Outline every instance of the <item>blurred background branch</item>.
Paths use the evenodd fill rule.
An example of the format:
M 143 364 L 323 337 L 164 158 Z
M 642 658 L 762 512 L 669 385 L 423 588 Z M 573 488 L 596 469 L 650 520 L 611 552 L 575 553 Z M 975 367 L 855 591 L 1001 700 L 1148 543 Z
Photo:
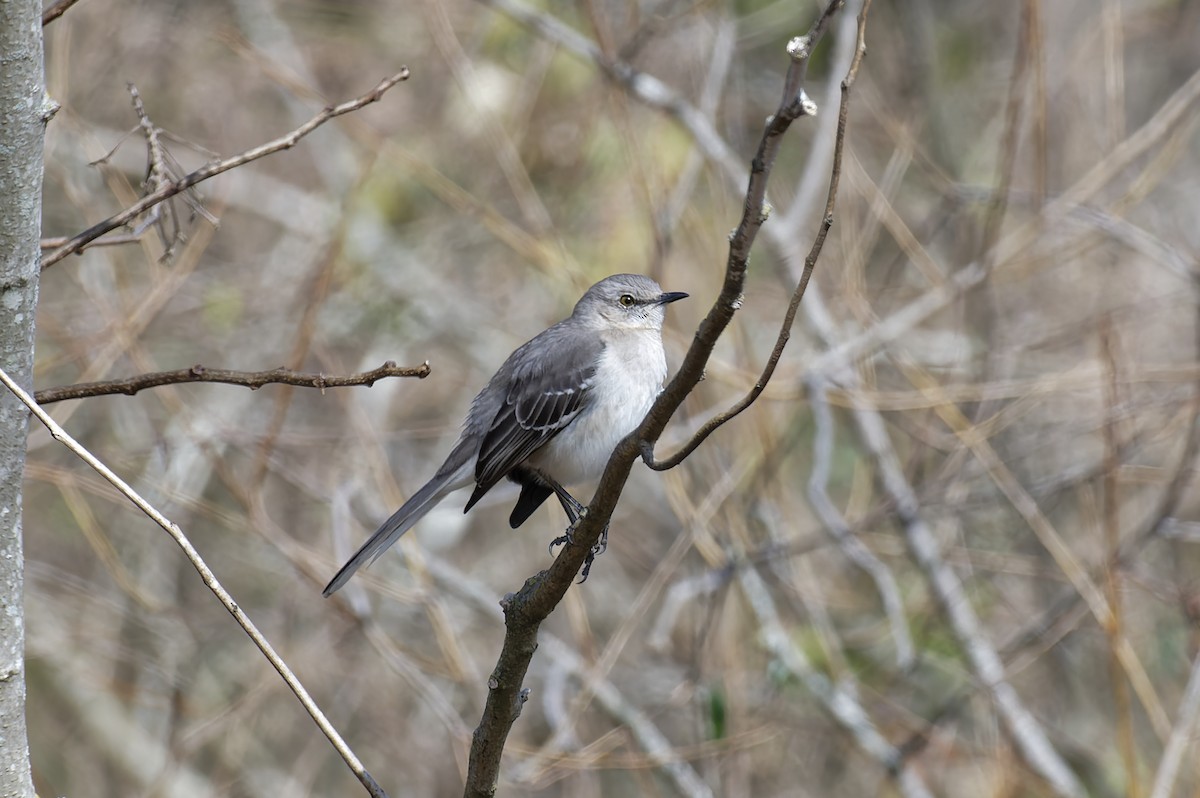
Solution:
M 151 161 L 150 175 L 152 191 L 122 211 L 76 235 L 41 260 L 44 269 L 73 254 L 106 233 L 128 224 L 146 211 L 208 179 L 261 158 L 293 147 L 303 138 L 329 120 L 357 110 L 380 99 L 385 92 L 410 76 L 405 67 L 401 72 L 383 80 L 368 93 L 336 106 L 328 106 L 305 123 L 288 134 L 233 156 L 206 165 L 176 179 L 170 179 L 153 165 L 159 161 L 153 127 L 149 128 L 148 142 Z M 136 106 L 141 112 L 141 104 L 137 92 L 133 91 Z

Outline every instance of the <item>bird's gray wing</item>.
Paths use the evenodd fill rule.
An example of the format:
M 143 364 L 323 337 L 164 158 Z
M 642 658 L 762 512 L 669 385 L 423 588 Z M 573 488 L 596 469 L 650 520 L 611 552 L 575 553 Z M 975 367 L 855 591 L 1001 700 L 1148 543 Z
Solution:
M 597 364 L 605 344 L 596 336 L 583 335 L 574 330 L 571 334 L 552 328 L 514 353 L 508 387 L 500 406 L 484 435 L 476 462 L 476 488 L 466 506 L 468 510 L 495 484 L 572 422 L 588 405 Z

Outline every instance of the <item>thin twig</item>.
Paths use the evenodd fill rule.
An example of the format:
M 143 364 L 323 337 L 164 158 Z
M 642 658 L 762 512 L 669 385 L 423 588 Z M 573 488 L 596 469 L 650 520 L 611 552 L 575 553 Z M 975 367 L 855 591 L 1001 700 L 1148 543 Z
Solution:
M 142 185 L 143 190 L 158 191 L 170 186 L 178 177 L 172 171 L 168 163 L 168 158 L 160 138 L 160 130 L 149 117 L 139 92 L 133 83 L 128 83 L 127 87 L 146 144 L 147 162 L 147 173 Z M 139 234 L 147 227 L 154 227 L 164 248 L 161 260 L 168 263 L 173 256 L 175 246 L 183 237 L 184 233 L 172 201 L 166 201 L 156 207 L 151 215 L 139 225 L 135 232 Z M 198 207 L 200 203 L 196 199 L 191 205 Z
M 805 154 L 804 163 L 788 207 L 781 214 L 778 226 L 784 229 L 805 229 L 810 225 L 820 205 L 821 197 L 827 190 L 827 181 L 837 140 L 837 119 L 831 125 L 824 121 L 818 121 L 814 126 Z M 831 99 L 840 89 L 840 82 L 845 76 L 853 59 L 857 44 L 857 20 L 846 14 L 838 23 L 832 35 L 826 67 L 827 72 L 820 96 Z
M 855 55 L 841 86 L 842 97 L 839 109 L 832 168 L 822 220 L 787 308 L 773 349 L 759 378 L 746 395 L 725 412 L 709 419 L 677 453 L 663 461 L 655 461 L 651 444 L 647 441 L 640 452 L 644 461 L 653 470 L 665 470 L 676 466 L 689 456 L 710 434 L 748 408 L 767 386 L 789 340 L 795 317 L 832 224 L 840 178 L 850 94 L 865 52 L 865 19 L 870 6 L 870 0 L 866 0 L 859 16 L 858 35 Z M 813 28 L 822 34 L 828 25 L 835 7 L 840 8 L 844 3 L 831 3 Z M 803 63 L 807 65 L 807 52 L 811 52 L 813 33 L 794 40 L 788 49 L 794 44 L 807 50 Z M 797 100 L 804 92 L 796 83 Z M 785 86 L 785 104 L 788 90 Z M 815 113 L 815 106 L 808 112 Z
M 60 17 L 68 10 L 80 0 L 58 0 L 45 9 L 42 16 L 42 23 L 43 27 Z
M 219 383 L 240 386 L 255 390 L 269 384 L 282 384 L 320 389 L 357 386 L 372 386 L 377 380 L 393 377 L 413 377 L 422 379 L 432 373 L 428 363 L 413 367 L 402 367 L 391 361 L 373 370 L 351 375 L 330 375 L 308 372 L 299 372 L 284 368 L 255 372 L 208 368 L 202 365 L 170 371 L 147 373 L 125 379 L 75 384 L 39 390 L 35 394 L 36 401 L 42 405 L 67 400 L 117 394 L 133 395 L 145 389 L 181 383 Z
M 140 243 L 142 239 L 141 234 L 125 234 L 111 236 L 91 242 L 86 247 L 123 245 Z M 41 250 L 54 250 L 66 245 L 72 238 L 64 236 L 41 238 L 40 245 Z
M 87 463 L 172 537 L 196 570 L 205 584 L 242 628 L 279 674 L 332 745 L 373 798 L 387 798 L 386 793 L 376 782 L 317 705 L 303 685 L 234 599 L 222 585 L 179 526 L 167 518 L 94 455 L 74 439 L 0 367 L 0 380 L 46 427 L 51 435 Z
M 409 69 L 405 67 L 396 74 L 383 80 L 371 91 L 359 97 L 336 106 L 326 107 L 304 124 L 287 134 L 264 144 L 223 160 L 208 164 L 174 181 L 169 182 L 120 212 L 76 235 L 61 247 L 43 258 L 42 265 L 44 269 L 79 251 L 90 242 L 109 232 L 127 224 L 147 210 L 205 180 L 263 157 L 292 147 L 311 132 L 331 119 L 352 112 L 377 101 L 391 88 L 409 77 Z
M 792 326 L 801 301 L 807 288 L 810 272 L 806 272 L 794 291 L 784 316 L 776 342 L 758 379 L 748 392 L 730 408 L 706 421 L 676 453 L 661 461 L 655 459 L 652 445 L 645 441 L 640 453 L 645 464 L 655 471 L 664 471 L 676 467 L 694 452 L 714 431 L 746 410 L 761 394 L 772 377 L 786 345 L 790 338 Z M 818 255 L 829 227 L 823 223 L 815 247 Z M 832 216 L 824 217 L 832 223 Z
M 842 95 L 835 138 L 831 174 L 821 226 L 805 262 L 805 267 L 791 298 L 774 347 L 759 378 L 749 392 L 731 408 L 707 421 L 676 454 L 663 461 L 655 461 L 649 444 L 643 447 L 642 458 L 653 470 L 666 470 L 679 464 L 697 448 L 712 432 L 735 417 L 751 405 L 767 386 L 790 338 L 792 326 L 833 219 L 841 173 L 849 95 L 857 76 L 865 50 L 865 15 L 870 8 L 867 0 L 860 16 L 856 50 L 842 85 Z M 827 511 L 822 515 L 826 526 L 846 555 L 875 581 L 892 629 L 900 667 L 909 668 L 915 656 L 896 582 L 889 570 L 856 538 L 851 535 L 845 522 L 836 511 L 824 490 L 827 472 L 823 477 L 815 467 L 809 496 L 816 506 Z M 827 416 L 827 406 L 822 405 Z

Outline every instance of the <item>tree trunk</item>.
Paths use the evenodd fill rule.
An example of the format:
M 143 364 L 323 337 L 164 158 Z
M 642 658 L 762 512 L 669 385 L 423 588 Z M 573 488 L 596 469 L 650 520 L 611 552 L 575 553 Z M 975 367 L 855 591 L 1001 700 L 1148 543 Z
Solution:
M 29 388 L 32 380 L 34 320 L 38 292 L 44 124 L 50 113 L 43 86 L 41 4 L 36 0 L 10 0 L 0 3 L 0 233 L 0 364 L 15 380 Z M 28 413 L 9 391 L 0 389 L 0 797 L 33 798 L 25 717 L 23 563 L 21 528 L 21 495 Z

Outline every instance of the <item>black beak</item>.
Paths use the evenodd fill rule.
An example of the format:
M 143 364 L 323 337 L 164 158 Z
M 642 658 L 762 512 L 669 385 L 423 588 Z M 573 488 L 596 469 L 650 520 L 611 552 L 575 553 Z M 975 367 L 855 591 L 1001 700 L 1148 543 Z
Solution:
M 683 292 L 668 292 L 660 295 L 657 300 L 658 304 L 663 305 L 671 303 L 688 297 L 689 295 Z

